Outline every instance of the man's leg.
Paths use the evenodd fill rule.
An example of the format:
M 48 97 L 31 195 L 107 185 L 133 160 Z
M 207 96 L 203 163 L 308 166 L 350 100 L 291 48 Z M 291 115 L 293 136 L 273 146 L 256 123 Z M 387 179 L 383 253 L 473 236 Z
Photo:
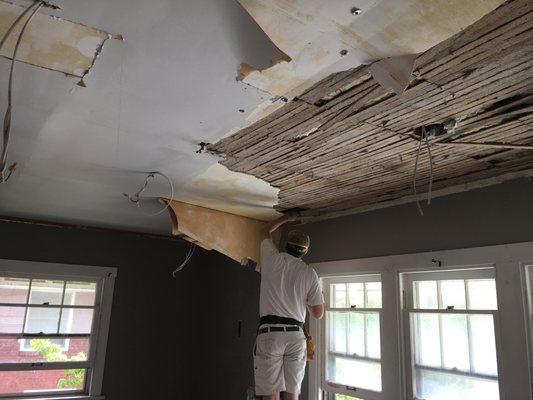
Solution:
M 306 360 L 307 351 L 306 350 L 306 342 L 305 337 L 302 332 L 286 333 L 286 335 L 290 335 L 290 339 L 287 345 L 285 354 L 284 356 L 283 365 L 286 388 L 283 399 L 286 400 L 298 400 L 302 382 L 305 374 Z
M 273 332 L 269 333 L 261 334 L 257 337 L 254 353 L 254 369 L 256 394 L 266 400 L 279 400 L 279 395 L 280 391 L 286 390 L 283 371 L 283 355 L 285 344 L 280 340 L 279 333 L 286 334 L 283 332 Z

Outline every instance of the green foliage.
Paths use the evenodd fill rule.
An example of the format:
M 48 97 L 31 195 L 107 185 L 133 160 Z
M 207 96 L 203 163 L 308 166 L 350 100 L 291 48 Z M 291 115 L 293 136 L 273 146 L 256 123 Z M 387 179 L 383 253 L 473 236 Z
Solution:
M 46 362 L 84 361 L 86 359 L 86 355 L 82 352 L 79 353 L 69 358 L 66 354 L 63 353 L 60 347 L 56 344 L 52 343 L 47 339 L 32 339 L 30 343 L 32 350 L 41 355 Z M 63 389 L 82 388 L 84 383 L 85 373 L 85 369 L 69 369 L 65 371 L 65 377 L 58 380 L 57 387 L 59 389 Z

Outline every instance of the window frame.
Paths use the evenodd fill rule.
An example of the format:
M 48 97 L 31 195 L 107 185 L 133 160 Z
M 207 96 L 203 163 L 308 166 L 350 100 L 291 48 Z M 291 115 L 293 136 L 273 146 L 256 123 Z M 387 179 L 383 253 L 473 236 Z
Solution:
M 532 388 L 529 365 L 527 328 L 524 292 L 522 280 L 523 266 L 533 264 L 533 242 L 524 242 L 491 246 L 433 251 L 419 253 L 323 262 L 311 264 L 320 278 L 337 277 L 366 274 L 381 274 L 382 288 L 382 309 L 381 346 L 383 400 L 412 400 L 407 397 L 405 370 L 405 358 L 402 310 L 404 296 L 400 286 L 400 272 L 440 271 L 448 269 L 460 270 L 487 267 L 495 267 L 496 286 L 499 316 L 499 335 L 501 339 L 501 358 L 499 362 L 500 389 L 503 393 L 502 400 L 509 399 L 525 400 L 531 398 Z M 322 387 L 320 361 L 323 351 L 323 335 L 316 320 L 310 318 L 310 330 L 317 343 L 316 361 L 309 364 L 309 400 L 324 400 Z M 360 397 L 359 393 L 350 392 L 345 395 Z
M 64 308 L 90 308 L 94 309 L 91 331 L 89 335 L 78 335 L 82 336 L 89 336 L 89 350 L 87 361 L 37 363 L 33 362 L 13 363 L 0 363 L 0 371 L 14 371 L 68 369 L 86 368 L 85 386 L 82 392 L 57 393 L 48 391 L 11 395 L 0 395 L 0 400 L 40 399 L 53 400 L 58 399 L 65 400 L 69 399 L 86 400 L 104 399 L 101 395 L 105 360 L 115 279 L 117 275 L 117 268 L 27 261 L 0 259 L 0 276 L 33 279 L 54 279 L 68 281 L 84 281 L 97 283 L 94 307 L 69 305 Z M 39 334 L 34 335 L 24 334 L 4 334 L 3 337 L 9 337 L 17 336 L 22 339 L 28 339 L 34 337 L 61 337 L 62 335 Z M 35 305 L 39 307 L 62 307 L 57 305 Z M 76 334 L 67 334 L 71 337 L 76 337 Z
M 402 303 L 403 317 L 403 330 L 402 334 L 405 354 L 404 365 L 406 396 L 411 399 L 422 400 L 414 395 L 413 378 L 415 368 L 488 380 L 497 381 L 500 394 L 500 399 L 504 399 L 500 382 L 501 370 L 501 360 L 502 347 L 500 334 L 499 309 L 468 309 L 469 301 L 467 281 L 481 279 L 496 279 L 494 267 L 487 266 L 478 268 L 450 269 L 439 271 L 431 271 L 400 273 L 400 285 L 404 294 Z M 436 314 L 440 316 L 447 315 L 491 315 L 493 319 L 498 376 L 491 376 L 472 372 L 472 340 L 469 320 L 467 320 L 468 339 L 470 372 L 422 365 L 416 365 L 416 353 L 411 347 L 413 337 L 417 336 L 417 332 L 411 332 L 410 314 Z M 465 309 L 453 308 L 455 309 L 442 308 L 442 294 L 439 282 L 448 280 L 463 281 L 465 285 Z M 416 308 L 414 283 L 423 281 L 437 281 L 438 308 Z M 441 350 L 441 364 L 444 355 L 443 351 L 441 318 L 439 318 L 439 335 Z
M 323 389 L 329 393 L 336 394 L 342 394 L 350 396 L 361 397 L 370 400 L 381 400 L 381 392 L 329 382 L 325 374 L 328 354 L 337 354 L 328 351 L 328 345 L 329 339 L 327 325 L 327 318 L 323 318 L 319 323 L 322 337 L 325 339 L 322 342 L 322 357 L 320 357 L 320 366 L 323 373 L 321 375 L 321 385 Z M 330 287 L 334 284 L 366 283 L 381 282 L 381 274 L 363 274 L 355 276 L 323 278 L 321 282 L 325 300 L 325 313 L 333 311 L 340 312 L 359 312 L 363 313 L 367 312 L 378 313 L 380 324 L 380 349 L 381 351 L 382 339 L 381 330 L 383 319 L 382 313 L 383 299 L 381 308 L 366 308 L 368 307 L 344 308 L 332 307 Z M 359 360 L 364 362 L 366 360 L 374 362 L 378 361 L 382 366 L 382 358 L 376 360 L 365 357 L 358 357 L 346 356 L 346 358 Z M 381 367 L 381 380 L 383 383 L 383 370 Z M 366 302 L 366 289 L 365 291 L 365 304 Z M 348 290 L 346 294 L 348 297 Z

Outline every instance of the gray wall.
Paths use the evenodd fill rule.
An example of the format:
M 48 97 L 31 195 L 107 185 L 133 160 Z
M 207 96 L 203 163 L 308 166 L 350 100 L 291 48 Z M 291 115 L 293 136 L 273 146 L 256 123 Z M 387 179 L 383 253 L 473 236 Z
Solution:
M 311 239 L 311 247 L 306 259 L 307 263 L 411 253 L 438 250 L 465 248 L 510 243 L 533 241 L 533 183 L 526 179 L 522 179 L 503 184 L 433 199 L 432 203 L 429 207 L 423 204 L 425 216 L 421 217 L 414 203 L 374 211 L 310 224 L 298 227 L 309 234 Z M 307 400 L 307 377 L 303 386 L 302 400 Z
M 533 183 L 526 179 L 522 179 L 503 184 L 433 199 L 431 206 L 423 205 L 425 216 L 421 216 L 413 203 L 355 215 L 308 224 L 302 227 L 311 236 L 311 248 L 307 258 L 308 262 L 327 261 L 411 253 L 436 250 L 463 248 L 529 241 L 533 241 Z
M 60 228 L 0 222 L 0 258 L 11 259 L 118 267 L 113 304 L 103 392 L 109 400 L 181 399 L 185 400 L 214 398 L 232 400 L 245 399 L 246 388 L 253 383 L 253 366 L 251 354 L 258 315 L 259 276 L 255 272 L 244 270 L 235 262 L 215 252 L 208 252 L 198 249 L 187 267 L 174 279 L 169 275 L 183 257 L 189 245 L 182 242 L 140 237 L 132 234 Z M 241 336 L 238 336 L 238 321 L 242 321 Z

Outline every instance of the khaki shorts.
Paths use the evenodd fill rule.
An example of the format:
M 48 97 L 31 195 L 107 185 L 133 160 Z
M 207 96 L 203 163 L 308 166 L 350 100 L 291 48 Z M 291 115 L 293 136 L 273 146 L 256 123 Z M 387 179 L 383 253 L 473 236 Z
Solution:
M 306 339 L 302 331 L 298 332 L 272 332 L 259 334 L 256 340 L 256 344 L 254 350 L 254 367 L 256 394 L 260 396 L 265 396 L 274 394 L 278 392 L 286 392 L 294 394 L 300 394 L 301 386 L 305 373 L 307 352 L 306 347 Z

